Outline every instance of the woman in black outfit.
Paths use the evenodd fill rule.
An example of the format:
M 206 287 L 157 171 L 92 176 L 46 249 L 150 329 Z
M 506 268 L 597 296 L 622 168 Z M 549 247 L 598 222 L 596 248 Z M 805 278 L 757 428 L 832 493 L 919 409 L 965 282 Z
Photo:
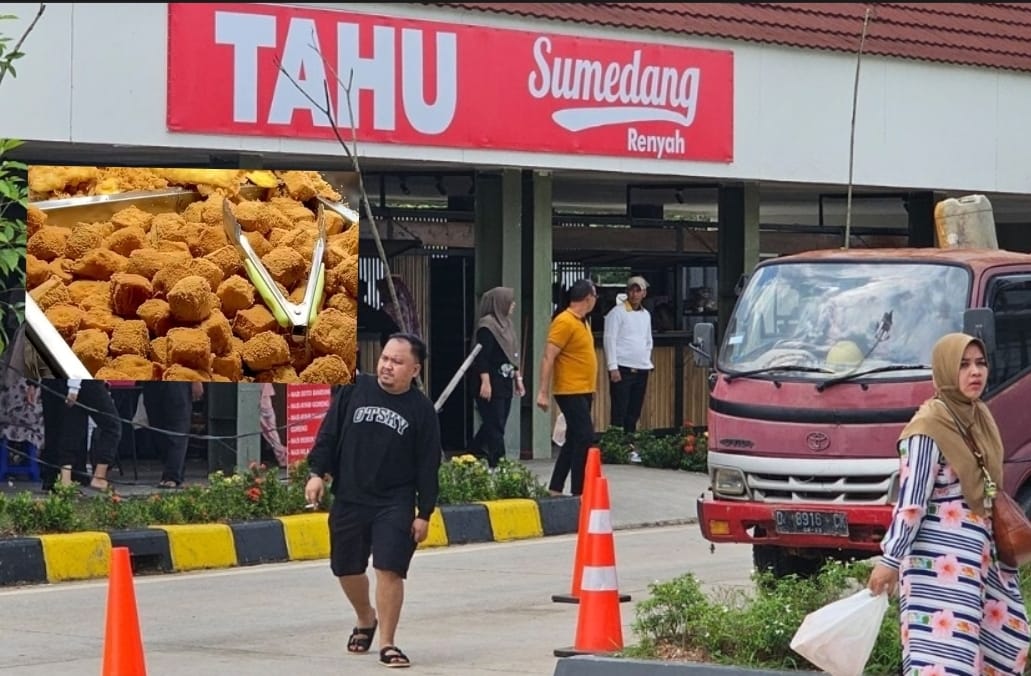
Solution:
M 472 442 L 473 451 L 486 456 L 489 467 L 494 468 L 505 454 L 505 429 L 514 395 L 521 397 L 526 393 L 519 370 L 518 338 L 511 317 L 515 307 L 514 289 L 507 287 L 495 287 L 483 294 L 480 303 L 474 342 L 483 346 L 474 361 L 472 371 L 478 378 L 478 390 L 475 401 L 481 418 L 481 425 Z

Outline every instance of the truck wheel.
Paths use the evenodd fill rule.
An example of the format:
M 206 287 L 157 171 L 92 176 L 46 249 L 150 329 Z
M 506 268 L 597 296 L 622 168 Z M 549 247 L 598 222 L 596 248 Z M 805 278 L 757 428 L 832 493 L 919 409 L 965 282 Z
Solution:
M 818 573 L 824 561 L 824 556 L 801 556 L 792 554 L 790 550 L 782 547 L 753 545 L 753 563 L 758 572 L 769 570 L 776 579 L 796 574 L 800 577 L 811 577 Z

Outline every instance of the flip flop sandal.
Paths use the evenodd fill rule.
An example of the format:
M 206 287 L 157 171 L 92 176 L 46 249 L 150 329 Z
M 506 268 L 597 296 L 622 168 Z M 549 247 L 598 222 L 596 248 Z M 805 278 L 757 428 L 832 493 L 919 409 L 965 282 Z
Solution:
M 372 627 L 368 628 L 354 627 L 350 635 L 347 645 L 347 652 L 354 654 L 365 654 L 370 650 L 378 625 L 378 620 Z
M 411 664 L 409 659 L 400 649 L 395 646 L 386 646 L 380 650 L 380 655 L 379 660 L 380 664 L 388 668 L 407 668 Z

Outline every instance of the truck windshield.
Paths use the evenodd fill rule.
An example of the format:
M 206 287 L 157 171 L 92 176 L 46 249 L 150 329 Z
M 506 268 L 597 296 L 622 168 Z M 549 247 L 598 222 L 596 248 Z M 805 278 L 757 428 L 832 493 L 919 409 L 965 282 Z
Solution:
M 898 364 L 930 364 L 930 352 L 936 340 L 948 332 L 961 331 L 970 282 L 970 272 L 958 266 L 919 263 L 789 262 L 766 265 L 756 270 L 735 307 L 719 355 L 719 368 L 728 373 L 796 366 L 811 367 L 812 371 L 792 369 L 791 377 L 826 380 L 826 372 L 845 374 L 856 369 L 866 370 Z M 868 376 L 872 378 L 912 377 L 921 371 L 888 369 Z M 785 376 L 772 369 L 770 377 Z

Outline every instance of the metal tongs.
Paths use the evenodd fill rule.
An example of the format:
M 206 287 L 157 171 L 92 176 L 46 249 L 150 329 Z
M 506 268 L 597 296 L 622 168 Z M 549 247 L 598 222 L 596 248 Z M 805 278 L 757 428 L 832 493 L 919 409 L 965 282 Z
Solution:
M 244 266 L 251 281 L 280 326 L 289 329 L 292 342 L 305 343 L 309 327 L 315 320 L 323 299 L 326 272 L 324 258 L 327 239 L 323 204 L 329 205 L 332 210 L 347 218 L 340 210 L 347 208 L 319 198 L 318 221 L 319 236 L 314 248 L 311 267 L 302 302 L 295 304 L 285 297 L 253 248 L 231 210 L 227 199 L 223 201 L 223 223 L 226 234 L 242 255 Z

